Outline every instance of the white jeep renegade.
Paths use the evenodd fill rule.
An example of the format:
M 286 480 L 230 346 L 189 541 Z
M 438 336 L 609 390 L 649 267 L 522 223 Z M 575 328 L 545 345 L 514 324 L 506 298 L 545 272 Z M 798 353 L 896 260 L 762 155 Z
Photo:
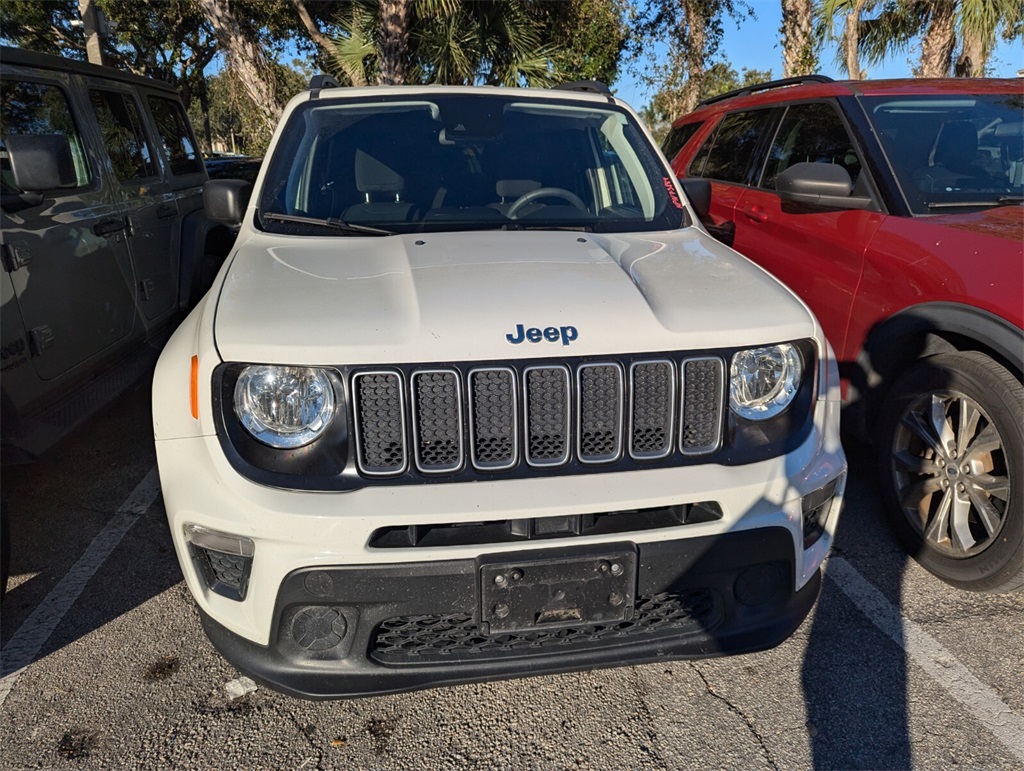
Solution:
M 167 345 L 154 384 L 155 437 L 167 515 L 181 565 L 210 639 L 230 662 L 272 688 L 307 698 L 358 696 L 469 681 L 677 658 L 704 657 L 766 649 L 788 637 L 812 608 L 841 503 L 846 466 L 838 435 L 839 399 L 836 364 L 814 316 L 783 285 L 706 234 L 679 183 L 632 111 L 605 91 L 581 85 L 553 90 L 427 87 L 340 89 L 318 78 L 288 105 L 256 184 L 220 179 L 205 186 L 207 214 L 241 229 L 235 246 L 209 293 Z

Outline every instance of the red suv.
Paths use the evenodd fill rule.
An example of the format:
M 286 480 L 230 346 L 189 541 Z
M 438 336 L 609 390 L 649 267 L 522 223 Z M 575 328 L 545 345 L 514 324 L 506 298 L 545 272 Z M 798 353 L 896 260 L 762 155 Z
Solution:
M 1024 80 L 911 80 L 834 82 L 820 75 L 766 83 L 711 99 L 675 122 L 662 147 L 687 189 L 706 193 L 702 216 L 706 229 L 788 284 L 814 310 L 839 357 L 848 428 L 875 442 L 885 497 L 897 535 L 925 568 L 957 587 L 982 591 L 1010 591 L 1024 585 L 1024 212 Z

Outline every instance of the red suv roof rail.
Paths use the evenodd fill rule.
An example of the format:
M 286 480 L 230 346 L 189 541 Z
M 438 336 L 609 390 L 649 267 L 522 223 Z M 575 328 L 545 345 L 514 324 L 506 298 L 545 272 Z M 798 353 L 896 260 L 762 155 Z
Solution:
M 833 78 L 823 75 L 808 75 L 774 80 L 755 85 L 745 87 L 714 96 L 701 101 L 698 105 L 699 107 L 735 97 L 743 96 L 762 91 L 786 86 L 813 83 L 829 83 L 834 82 Z

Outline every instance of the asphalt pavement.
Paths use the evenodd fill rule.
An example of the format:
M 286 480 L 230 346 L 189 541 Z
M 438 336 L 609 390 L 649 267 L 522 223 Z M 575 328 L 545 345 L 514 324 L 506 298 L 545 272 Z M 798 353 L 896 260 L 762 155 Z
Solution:
M 313 702 L 296 700 L 261 688 L 236 697 L 239 675 L 208 643 L 173 553 L 154 469 L 148 386 L 142 385 L 96 416 L 40 463 L 3 469 L 2 483 L 11 508 L 12 578 L 0 614 L 0 769 L 193 768 L 243 769 L 385 768 L 707 768 L 746 769 L 948 768 L 1021 769 L 1024 760 L 1024 595 L 979 595 L 960 592 L 939 582 L 903 555 L 884 524 L 867 450 L 848 447 L 853 477 L 818 605 L 794 636 L 771 651 L 734 658 L 666 663 L 444 688 L 353 701 Z

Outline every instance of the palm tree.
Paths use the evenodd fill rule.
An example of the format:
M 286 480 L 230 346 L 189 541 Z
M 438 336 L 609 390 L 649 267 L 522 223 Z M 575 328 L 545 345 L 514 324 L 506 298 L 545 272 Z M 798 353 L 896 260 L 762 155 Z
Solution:
M 843 57 L 849 79 L 854 80 L 861 79 L 864 74 L 860 66 L 859 55 L 861 50 L 860 37 L 863 24 L 861 17 L 864 12 L 873 10 L 879 0 L 821 0 L 816 10 L 819 20 L 819 28 L 824 31 L 824 35 L 842 43 Z M 833 32 L 837 15 L 843 17 L 843 31 L 837 39 Z
M 878 63 L 894 53 L 907 51 L 914 42 L 920 40 L 921 55 L 914 74 L 924 77 L 943 77 L 951 74 L 951 70 L 958 76 L 982 77 L 989 56 L 1000 33 L 1008 39 L 1021 38 L 1021 23 L 1024 12 L 1018 0 L 887 0 L 881 10 L 874 18 L 861 22 L 860 51 L 869 62 Z
M 355 0 L 337 23 L 345 33 L 335 40 L 331 53 L 337 68 L 354 83 L 403 83 L 408 81 L 433 83 L 515 85 L 521 83 L 538 86 L 549 85 L 558 76 L 553 61 L 560 49 L 543 42 L 541 23 L 528 2 L 517 0 L 494 2 L 476 0 Z
M 782 0 L 783 75 L 787 77 L 812 74 L 818 66 L 813 35 L 813 15 L 812 0 Z

